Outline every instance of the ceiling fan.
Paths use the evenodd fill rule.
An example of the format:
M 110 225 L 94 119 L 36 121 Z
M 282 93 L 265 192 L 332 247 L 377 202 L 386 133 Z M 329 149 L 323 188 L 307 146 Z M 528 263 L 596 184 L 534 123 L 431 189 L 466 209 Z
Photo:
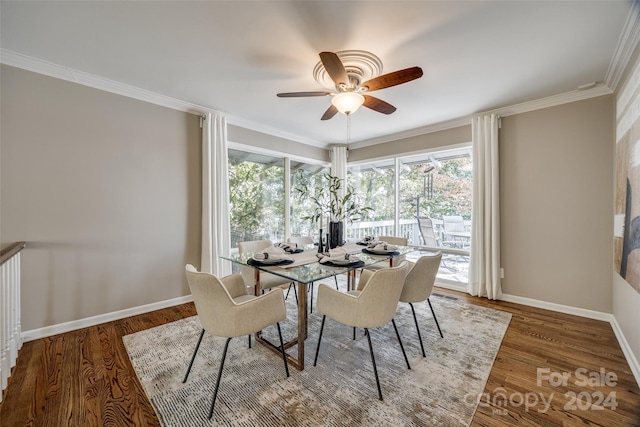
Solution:
M 354 112 L 362 105 L 375 111 L 388 115 L 396 111 L 396 107 L 378 98 L 366 94 L 367 93 L 405 83 L 421 77 L 424 73 L 420 67 L 413 67 L 377 76 L 361 82 L 363 73 L 359 65 L 351 65 L 346 67 L 338 54 L 331 52 L 320 52 L 321 65 L 329 76 L 335 86 L 337 93 L 324 91 L 278 93 L 277 97 L 301 97 L 332 96 L 331 104 L 320 120 L 330 120 L 336 113 L 341 112 L 348 115 Z M 382 65 L 378 58 L 371 54 L 367 53 L 371 57 L 375 58 L 379 63 L 380 70 Z

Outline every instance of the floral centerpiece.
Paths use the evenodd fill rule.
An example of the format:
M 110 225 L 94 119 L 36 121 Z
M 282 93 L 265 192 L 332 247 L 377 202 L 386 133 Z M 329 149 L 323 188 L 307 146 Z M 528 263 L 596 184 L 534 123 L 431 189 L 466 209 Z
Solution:
M 311 200 L 314 209 L 310 215 L 303 217 L 303 219 L 319 223 L 322 228 L 323 219 L 327 218 L 330 238 L 329 244 L 331 248 L 344 245 L 344 221 L 351 223 L 362 219 L 373 208 L 363 206 L 356 194 L 352 186 L 345 184 L 343 179 L 329 174 L 324 174 L 323 178 L 326 184 L 318 187 L 311 187 L 300 172 L 299 184 L 296 188 L 297 196 L 302 200 Z

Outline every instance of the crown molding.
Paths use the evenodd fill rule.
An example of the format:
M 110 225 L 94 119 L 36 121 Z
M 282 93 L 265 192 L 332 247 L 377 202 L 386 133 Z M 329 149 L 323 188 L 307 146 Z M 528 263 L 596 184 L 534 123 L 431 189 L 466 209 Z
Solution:
M 584 90 L 576 90 L 535 100 L 482 112 L 469 117 L 469 121 L 473 117 L 490 114 L 496 114 L 504 117 L 552 107 L 569 103 L 607 95 L 612 94 L 614 91 L 602 84 L 600 84 L 590 89 Z
M 285 131 L 267 126 L 236 116 L 226 114 L 228 123 L 234 125 L 258 132 L 264 133 L 273 136 L 316 147 L 325 149 L 329 149 L 329 145 L 328 143 L 301 137 L 302 136 L 292 134 Z
M 116 81 L 32 57 L 4 49 L 0 49 L 0 63 L 71 82 L 131 98 L 180 111 L 198 115 L 208 112 L 219 114 L 221 113 L 214 109 L 183 101 L 154 92 Z
M 357 149 L 379 144 L 390 142 L 422 135 L 450 129 L 472 124 L 471 123 L 471 116 L 446 121 L 433 124 L 400 132 L 394 134 L 366 140 L 355 142 L 349 144 L 349 149 Z
M 349 145 L 349 149 L 356 149 L 412 137 L 455 128 L 463 126 L 470 125 L 472 118 L 480 115 L 491 114 L 496 114 L 504 117 L 528 112 L 560 105 L 568 103 L 611 94 L 613 90 L 601 84 L 590 89 L 584 90 L 577 90 L 536 100 L 499 108 L 493 110 L 485 111 L 471 115 L 410 130 L 374 139 L 356 142 Z
M 325 149 L 330 149 L 328 143 L 300 137 L 281 130 L 262 125 L 240 117 L 221 112 L 212 108 L 191 103 L 119 82 L 4 49 L 0 49 L 0 63 L 109 92 L 176 110 L 198 115 L 205 113 L 224 114 L 227 118 L 227 123 L 301 143 Z M 613 89 L 605 85 L 601 84 L 590 89 L 584 90 L 577 90 L 536 100 L 492 110 L 404 131 L 376 138 L 350 143 L 348 149 L 356 149 L 469 125 L 473 117 L 482 114 L 498 114 L 502 116 L 508 116 L 550 107 L 613 93 Z M 626 33 L 640 35 L 640 19 L 631 20 L 631 13 L 627 23 L 636 30 Z M 638 2 L 634 2 L 633 10 L 637 10 Z
M 613 91 L 617 89 L 624 72 L 628 65 L 637 46 L 640 41 L 640 1 L 634 0 L 622 30 L 615 50 L 610 64 L 604 79 L 604 84 Z
M 193 114 L 200 115 L 204 113 L 223 114 L 227 117 L 227 123 L 263 133 L 322 148 L 328 148 L 328 144 L 309 139 L 304 139 L 289 133 L 252 122 L 246 119 L 228 114 L 212 108 L 191 103 L 109 79 L 25 55 L 5 49 L 0 49 L 0 63 L 56 78 L 146 102 L 176 110 Z

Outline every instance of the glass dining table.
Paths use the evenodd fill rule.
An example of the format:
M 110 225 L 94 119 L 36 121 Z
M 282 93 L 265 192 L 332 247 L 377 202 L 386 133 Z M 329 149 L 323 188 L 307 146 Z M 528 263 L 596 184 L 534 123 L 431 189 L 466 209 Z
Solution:
M 355 289 L 355 283 L 356 271 L 364 267 L 387 260 L 390 266 L 394 266 L 394 260 L 416 249 L 408 246 L 397 246 L 397 250 L 391 253 L 383 253 L 375 254 L 362 252 L 365 247 L 353 243 L 349 243 L 341 247 L 348 253 L 357 255 L 361 262 L 343 265 L 328 265 L 320 263 L 317 255 L 317 248 L 309 249 L 297 254 L 291 254 L 294 263 L 286 265 L 260 265 L 252 261 L 254 254 L 249 252 L 245 253 L 235 253 L 221 258 L 244 267 L 252 267 L 255 272 L 255 283 L 254 294 L 258 295 L 260 291 L 260 275 L 263 271 L 297 283 L 297 292 L 298 298 L 297 309 L 298 313 L 297 336 L 292 340 L 285 343 L 285 348 L 289 348 L 297 344 L 297 357 L 286 354 L 289 363 L 299 370 L 304 370 L 304 342 L 307 335 L 307 292 L 308 284 L 327 278 L 341 274 L 347 274 L 347 290 Z M 256 340 L 278 354 L 281 354 L 280 347 L 270 342 L 257 333 Z

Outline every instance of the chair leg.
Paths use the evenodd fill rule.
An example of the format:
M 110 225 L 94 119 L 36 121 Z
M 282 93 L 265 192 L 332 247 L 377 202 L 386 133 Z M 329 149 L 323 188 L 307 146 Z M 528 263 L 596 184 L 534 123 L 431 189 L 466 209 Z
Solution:
M 314 284 L 312 281 L 309 286 L 310 288 L 310 313 L 313 313 L 313 298 Z
M 316 366 L 318 357 L 321 340 L 324 326 L 326 317 L 326 315 L 323 315 L 320 332 L 319 335 L 316 352 L 313 366 Z
M 379 379 L 376 366 L 374 354 L 373 352 L 371 340 L 369 332 L 367 328 L 365 328 L 365 334 L 367 337 L 370 350 L 371 358 L 375 376 L 376 380 L 378 393 L 379 397 L 379 400 L 383 401 Z
M 420 330 L 418 324 L 417 319 L 414 308 L 412 303 L 409 303 L 410 306 L 412 311 L 414 320 L 416 327 L 417 332 L 423 357 L 427 357 L 424 349 L 423 342 L 421 337 Z
M 286 376 L 289 377 L 288 363 L 286 357 L 285 350 L 283 342 L 281 330 L 280 326 L 278 321 L 277 326 L 278 332 L 281 345 L 281 351 L 283 360 L 285 367 L 286 372 Z
M 357 339 L 356 338 L 356 327 L 353 327 L 353 340 Z
M 427 300 L 431 310 L 437 327 L 440 334 L 441 338 L 443 338 L 443 334 L 441 330 L 438 322 L 434 311 L 429 299 L 428 297 Z
M 248 348 L 251 349 L 252 345 L 251 334 L 249 334 L 248 337 Z
M 334 275 L 335 282 L 336 288 L 336 290 L 339 290 L 337 278 L 338 277 Z
M 291 289 L 293 288 L 295 297 L 296 299 L 296 305 L 298 302 L 298 298 L 297 294 L 296 285 L 294 282 L 291 282 L 288 288 L 287 292 L 285 296 L 285 299 L 287 299 Z
M 228 337 L 226 341 L 220 366 L 219 372 L 217 378 L 216 384 L 214 389 L 214 393 L 210 409 L 208 418 L 211 419 L 213 414 L 214 409 L 218 391 L 220 382 L 225 361 L 229 343 L 232 337 Z
M 204 335 L 205 331 L 203 328 L 200 335 L 195 349 L 188 367 L 188 369 L 182 382 L 185 383 L 187 379 L 193 364 L 200 345 Z
M 407 367 L 410 371 L 411 368 L 405 351 L 395 322 L 395 319 L 392 319 L 392 323 L 401 348 Z

